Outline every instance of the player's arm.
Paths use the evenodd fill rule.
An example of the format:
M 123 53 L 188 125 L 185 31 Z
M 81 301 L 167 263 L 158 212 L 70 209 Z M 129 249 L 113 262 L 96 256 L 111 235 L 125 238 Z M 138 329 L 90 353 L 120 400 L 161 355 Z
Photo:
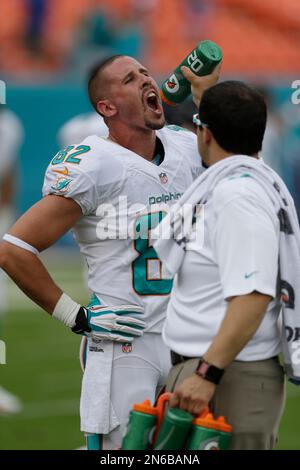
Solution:
M 45 197 L 29 209 L 13 226 L 10 230 L 9 234 L 28 244 L 39 252 L 44 250 L 52 245 L 76 223 L 82 215 L 81 208 L 74 200 L 53 195 Z M 36 254 L 13 244 L 4 241 L 0 243 L 0 265 L 26 295 L 45 310 L 49 313 L 53 313 L 54 308 L 63 292 L 55 283 L 39 258 Z
M 90 310 L 80 305 L 63 292 L 55 283 L 39 258 L 37 254 L 52 245 L 78 221 L 82 215 L 81 207 L 72 199 L 54 195 L 48 195 L 27 211 L 16 223 L 9 232 L 9 241 L 3 241 L 0 245 L 0 265 L 26 295 L 50 314 L 72 329 L 73 332 L 86 335 L 91 334 L 99 338 L 117 341 L 132 341 L 135 336 L 140 336 L 146 326 L 144 322 L 135 316 L 143 313 L 142 308 L 134 305 L 116 306 L 104 306 L 100 302 Z

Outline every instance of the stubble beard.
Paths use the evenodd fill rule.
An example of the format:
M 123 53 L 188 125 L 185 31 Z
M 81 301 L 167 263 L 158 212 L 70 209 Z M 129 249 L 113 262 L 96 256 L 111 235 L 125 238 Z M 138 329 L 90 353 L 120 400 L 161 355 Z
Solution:
M 164 127 L 164 126 L 166 122 L 164 116 L 160 122 L 155 122 L 145 119 L 145 123 L 146 127 L 152 130 L 158 130 Z

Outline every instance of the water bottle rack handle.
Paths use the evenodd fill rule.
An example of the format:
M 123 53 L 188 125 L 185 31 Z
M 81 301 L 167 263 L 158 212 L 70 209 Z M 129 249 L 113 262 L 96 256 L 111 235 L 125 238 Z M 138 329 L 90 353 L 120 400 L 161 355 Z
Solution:
M 155 432 L 153 436 L 152 447 L 154 447 L 155 442 L 159 433 L 162 422 L 164 417 L 165 411 L 166 406 L 170 399 L 172 394 L 168 392 L 165 392 L 159 396 L 156 407 L 158 411 L 157 419 L 157 423 Z
M 160 430 L 162 422 L 163 422 L 166 407 L 172 395 L 172 393 L 168 392 L 164 392 L 166 393 L 161 394 L 158 398 L 156 407 L 158 411 L 156 429 L 153 436 L 152 444 L 152 448 L 153 448 Z M 198 417 L 202 417 L 209 413 L 209 409 L 207 406 Z

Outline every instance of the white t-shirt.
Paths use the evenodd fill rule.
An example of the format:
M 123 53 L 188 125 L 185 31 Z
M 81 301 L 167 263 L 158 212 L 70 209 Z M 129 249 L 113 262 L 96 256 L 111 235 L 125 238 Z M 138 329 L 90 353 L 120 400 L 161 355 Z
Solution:
M 193 133 L 170 126 L 158 131 L 157 135 L 163 144 L 165 154 L 163 162 L 158 166 L 121 146 L 111 141 L 95 136 L 88 137 L 79 145 L 70 146 L 56 155 L 47 169 L 43 190 L 44 195 L 53 194 L 74 199 L 81 207 L 83 216 L 74 227 L 75 238 L 88 265 L 88 286 L 106 305 L 135 304 L 144 307 L 144 316 L 150 331 L 161 331 L 162 321 L 166 314 L 167 305 L 172 286 L 172 279 L 165 271 L 153 247 L 149 246 L 148 234 L 150 229 L 157 225 L 168 209 L 183 193 L 203 170 L 197 148 L 197 138 Z M 133 231 L 144 232 L 146 238 L 132 239 Z M 112 238 L 107 239 L 107 232 Z
M 260 185 L 248 174 L 243 173 L 224 180 L 217 185 L 212 196 L 205 205 L 204 220 L 204 243 L 202 248 L 192 238 L 188 244 L 183 263 L 175 280 L 163 333 L 164 340 L 171 349 L 180 354 L 191 357 L 199 357 L 205 353 L 218 331 L 227 309 L 227 300 L 233 296 L 244 295 L 255 291 L 272 296 L 275 300 L 271 301 L 262 323 L 253 337 L 237 357 L 237 360 L 249 361 L 270 358 L 280 352 L 280 337 L 278 323 L 278 318 L 280 311 L 280 303 L 277 296 L 278 261 L 279 251 L 279 221 L 272 203 Z

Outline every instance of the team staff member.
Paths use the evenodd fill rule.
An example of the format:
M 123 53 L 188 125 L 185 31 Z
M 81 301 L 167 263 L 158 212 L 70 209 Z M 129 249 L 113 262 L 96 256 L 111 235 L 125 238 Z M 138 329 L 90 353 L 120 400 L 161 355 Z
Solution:
M 197 414 L 208 404 L 217 416 L 224 415 L 234 428 L 232 449 L 271 449 L 275 445 L 278 428 L 284 405 L 284 373 L 277 357 L 280 352 L 280 333 L 277 322 L 281 306 L 277 289 L 280 225 L 275 207 L 270 196 L 275 189 L 263 185 L 261 176 L 276 174 L 257 157 L 261 147 L 266 124 L 266 107 L 263 99 L 259 93 L 242 83 L 229 81 L 216 85 L 205 92 L 195 119 L 197 126 L 198 146 L 204 163 L 209 169 L 197 179 L 184 202 L 204 201 L 204 242 L 202 248 L 195 238 L 195 226 L 191 229 L 190 236 L 184 247 L 181 264 L 170 248 L 171 241 L 159 241 L 154 245 L 160 257 L 172 271 L 177 271 L 162 337 L 172 351 L 171 357 L 173 366 L 169 375 L 167 389 L 175 392 L 171 402 L 172 406 Z M 179 267 L 174 269 L 175 259 Z M 181 250 L 176 243 L 176 250 Z

